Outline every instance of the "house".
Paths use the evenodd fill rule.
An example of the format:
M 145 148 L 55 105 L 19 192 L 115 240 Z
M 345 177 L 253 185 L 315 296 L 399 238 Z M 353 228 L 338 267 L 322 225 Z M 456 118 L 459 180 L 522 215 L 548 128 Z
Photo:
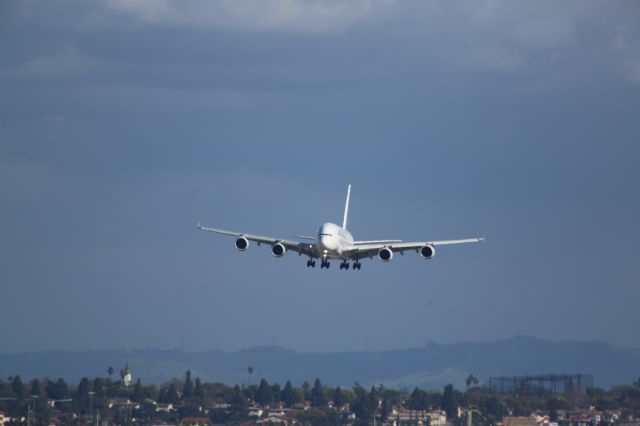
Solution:
M 431 426 L 445 426 L 447 423 L 447 416 L 445 411 L 441 410 L 433 410 L 428 412 L 426 416 L 428 420 L 428 424 Z
M 538 426 L 543 424 L 543 419 L 539 417 L 535 416 L 523 417 L 525 416 L 508 416 L 503 418 L 503 422 L 502 422 L 504 426 Z
M 163 403 L 158 403 L 155 410 L 157 412 L 165 412 L 170 413 L 168 412 L 174 411 L 174 405 L 170 403 L 167 404 Z
M 255 409 L 251 409 L 248 413 L 248 416 L 253 417 L 261 417 L 263 414 L 263 410 L 258 408 L 253 408 Z
M 211 423 L 209 423 L 209 419 L 205 417 L 193 417 L 189 418 L 183 418 L 180 424 L 182 425 L 189 426 L 207 426 Z

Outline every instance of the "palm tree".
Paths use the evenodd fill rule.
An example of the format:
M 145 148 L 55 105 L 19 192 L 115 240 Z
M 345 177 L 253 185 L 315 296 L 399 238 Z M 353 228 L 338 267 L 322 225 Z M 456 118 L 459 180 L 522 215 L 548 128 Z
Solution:
M 477 385 L 479 382 L 479 380 L 472 374 L 470 374 L 466 380 L 466 384 L 468 389 L 473 386 Z
M 251 377 L 254 371 L 254 368 L 251 366 L 249 366 L 247 370 L 249 375 L 249 387 L 251 384 Z

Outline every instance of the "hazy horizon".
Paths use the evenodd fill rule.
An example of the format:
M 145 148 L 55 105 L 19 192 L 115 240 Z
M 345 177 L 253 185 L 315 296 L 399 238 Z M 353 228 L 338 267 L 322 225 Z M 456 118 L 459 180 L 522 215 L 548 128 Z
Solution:
M 573 340 L 565 339 L 557 340 L 540 338 L 535 336 L 525 335 L 514 335 L 514 336 L 491 340 L 442 342 L 429 340 L 419 344 L 402 347 L 381 349 L 363 347 L 343 350 L 322 350 L 306 351 L 277 344 L 265 344 L 224 349 L 215 347 L 196 349 L 191 349 L 187 346 L 181 347 L 179 345 L 162 347 L 158 346 L 154 347 L 114 347 L 75 349 L 54 348 L 41 350 L 27 351 L 5 351 L 0 353 L 6 355 L 14 355 L 24 353 L 69 352 L 108 352 L 112 351 L 116 352 L 155 351 L 178 351 L 186 353 L 217 352 L 234 353 L 238 352 L 265 349 L 280 349 L 294 352 L 298 354 L 318 354 L 372 352 L 390 352 L 424 348 L 430 345 L 447 346 L 470 344 L 486 344 L 508 342 L 520 339 L 528 339 L 545 342 L 552 343 L 601 344 L 624 350 L 640 350 L 639 346 L 630 346 L 618 345 L 608 342 L 600 340 Z

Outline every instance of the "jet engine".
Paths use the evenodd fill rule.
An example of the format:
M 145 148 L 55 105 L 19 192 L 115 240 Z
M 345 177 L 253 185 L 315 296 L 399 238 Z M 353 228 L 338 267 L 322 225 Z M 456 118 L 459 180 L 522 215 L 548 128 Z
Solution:
M 382 247 L 378 252 L 378 256 L 380 260 L 380 261 L 385 262 L 392 260 L 393 256 L 393 251 L 386 247 Z
M 422 258 L 427 259 L 431 259 L 435 254 L 435 249 L 433 246 L 429 245 L 425 245 L 420 248 L 419 253 Z
M 279 257 L 283 256 L 286 252 L 286 248 L 282 243 L 278 242 L 274 244 L 273 243 L 271 251 L 273 256 L 278 257 Z
M 248 239 L 244 237 L 239 237 L 235 242 L 235 248 L 239 251 L 245 251 L 249 246 L 249 241 Z

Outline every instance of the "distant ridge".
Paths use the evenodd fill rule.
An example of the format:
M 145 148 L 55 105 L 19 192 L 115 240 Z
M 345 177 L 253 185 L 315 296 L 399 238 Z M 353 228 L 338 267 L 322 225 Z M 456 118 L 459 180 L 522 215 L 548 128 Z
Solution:
M 288 380 L 299 386 L 305 380 L 312 382 L 318 376 L 325 384 L 351 386 L 356 381 L 364 385 L 383 383 L 395 387 L 440 389 L 449 382 L 462 389 L 467 376 L 472 373 L 484 383 L 491 376 L 501 376 L 552 373 L 593 373 L 595 386 L 606 388 L 620 384 L 630 384 L 640 376 L 640 349 L 616 347 L 603 342 L 554 342 L 526 336 L 518 336 L 506 340 L 487 342 L 442 344 L 430 342 L 420 348 L 384 351 L 365 351 L 330 353 L 301 353 L 275 346 L 254 347 L 232 352 L 216 350 L 197 352 L 184 352 L 176 349 L 168 350 L 155 349 L 84 351 L 57 351 L 16 354 L 0 354 L 0 378 L 20 374 L 24 380 L 36 377 L 61 377 L 74 382 L 83 377 L 106 376 L 107 367 L 112 366 L 118 371 L 127 361 L 135 377 L 146 383 L 161 383 L 175 377 L 182 377 L 187 369 L 207 381 L 217 381 L 229 384 L 242 384 L 248 382 L 247 367 L 254 367 L 252 382 L 262 379 L 283 384 Z

